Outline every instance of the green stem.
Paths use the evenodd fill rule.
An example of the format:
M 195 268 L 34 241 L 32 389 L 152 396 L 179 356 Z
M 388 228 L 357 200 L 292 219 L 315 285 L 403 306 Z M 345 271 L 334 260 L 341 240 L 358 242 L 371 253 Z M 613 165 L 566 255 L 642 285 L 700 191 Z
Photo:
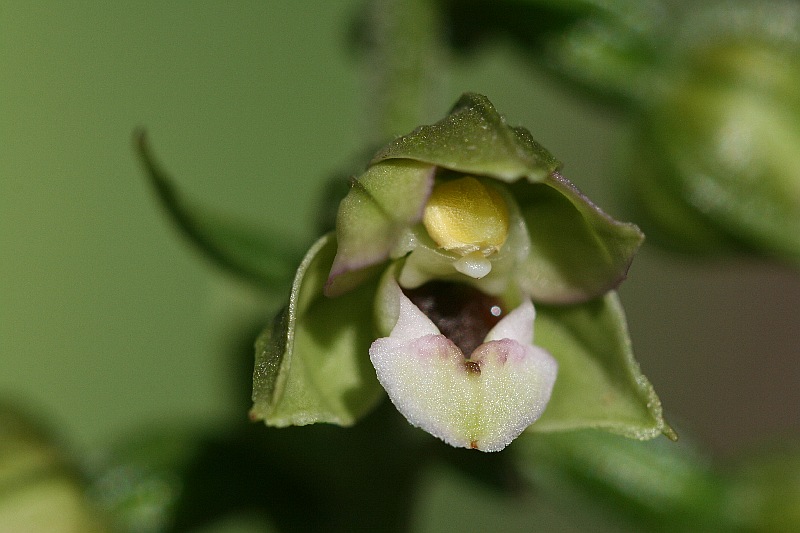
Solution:
M 438 96 L 442 95 L 442 76 L 446 55 L 438 5 L 431 0 L 375 0 L 370 3 L 367 16 L 369 41 L 367 90 L 370 142 L 383 143 L 388 139 L 409 131 L 417 125 L 428 122 L 430 117 L 441 112 Z

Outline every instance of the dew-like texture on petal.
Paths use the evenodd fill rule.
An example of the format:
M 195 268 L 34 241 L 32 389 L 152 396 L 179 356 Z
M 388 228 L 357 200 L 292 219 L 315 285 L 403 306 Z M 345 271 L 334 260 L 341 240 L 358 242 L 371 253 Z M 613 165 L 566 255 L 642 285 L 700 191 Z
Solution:
M 492 271 L 492 264 L 490 260 L 485 257 L 482 253 L 477 251 L 468 254 L 453 262 L 453 266 L 455 270 L 464 275 L 474 279 L 481 279 L 487 276 Z
M 483 433 L 477 437 L 477 448 L 486 451 L 500 451 L 540 417 L 548 404 L 557 374 L 557 364 L 550 354 L 543 349 L 530 345 L 524 345 L 509 339 L 486 342 L 474 352 L 470 359 L 479 363 L 482 372 L 474 379 L 480 383 L 474 401 L 483 404 L 479 422 Z
M 455 171 L 494 178 L 506 182 L 513 182 L 524 177 L 530 182 L 541 182 L 553 171 L 560 167 L 560 162 L 534 140 L 529 132 L 522 128 L 510 127 L 485 96 L 473 93 L 467 93 L 462 96 L 448 115 L 437 123 L 420 127 L 409 134 L 395 140 L 377 154 L 373 162 L 395 159 L 410 159 L 425 162 Z
M 557 373 L 557 363 L 547 352 L 529 344 L 522 344 L 515 339 L 528 337 L 529 331 L 514 331 L 514 324 L 525 330 L 524 319 L 533 315 L 533 307 L 530 302 L 517 313 L 513 312 L 495 327 L 494 334 L 506 332 L 512 337 L 489 341 L 478 347 L 468 360 L 449 339 L 442 335 L 424 314 L 403 295 L 398 321 L 390 336 L 376 340 L 370 348 L 370 356 L 379 380 L 397 408 L 412 425 L 419 427 L 455 447 L 475 448 L 484 451 L 500 451 L 539 417 L 548 403 Z

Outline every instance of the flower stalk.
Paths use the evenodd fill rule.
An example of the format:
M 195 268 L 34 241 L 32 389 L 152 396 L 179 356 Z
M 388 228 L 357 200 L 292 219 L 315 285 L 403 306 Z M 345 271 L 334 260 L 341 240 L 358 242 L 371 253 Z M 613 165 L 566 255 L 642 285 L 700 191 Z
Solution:
M 435 96 L 441 94 L 443 66 L 446 61 L 446 48 L 443 44 L 442 22 L 437 3 L 429 0 L 376 0 L 369 2 L 367 10 L 368 67 L 367 72 L 367 101 L 369 123 L 367 129 L 370 134 L 369 143 L 382 143 L 419 123 L 426 121 L 439 106 Z

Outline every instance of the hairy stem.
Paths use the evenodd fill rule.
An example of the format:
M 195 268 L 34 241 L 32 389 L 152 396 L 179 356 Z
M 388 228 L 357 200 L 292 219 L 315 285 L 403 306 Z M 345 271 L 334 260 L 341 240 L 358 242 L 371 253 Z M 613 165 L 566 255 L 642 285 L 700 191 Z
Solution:
M 443 41 L 440 12 L 437 4 L 431 0 L 372 0 L 367 13 L 368 64 L 367 87 L 367 101 L 369 142 L 380 143 L 410 130 L 417 125 L 428 122 L 430 117 L 441 113 L 440 101 L 442 94 L 444 66 L 447 54 Z

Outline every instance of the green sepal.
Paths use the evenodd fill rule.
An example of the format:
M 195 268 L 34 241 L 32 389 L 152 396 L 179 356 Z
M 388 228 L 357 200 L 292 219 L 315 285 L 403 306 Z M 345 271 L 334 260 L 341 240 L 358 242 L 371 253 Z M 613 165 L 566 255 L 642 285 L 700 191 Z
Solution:
M 327 296 L 337 296 L 348 291 L 363 281 L 364 269 L 387 260 L 392 250 L 407 232 L 409 227 L 421 220 L 424 207 L 432 189 L 435 169 L 432 165 L 409 160 L 398 160 L 374 164 L 361 176 L 352 182 L 350 192 L 341 202 L 337 216 L 336 235 L 338 246 L 325 290 Z
M 186 201 L 173 184 L 172 180 L 158 163 L 152 153 L 144 131 L 136 131 L 135 136 L 136 149 L 148 176 L 162 205 L 183 236 L 212 262 L 223 269 L 271 294 L 281 293 L 290 285 L 294 271 L 294 267 L 301 253 L 288 243 L 284 237 L 227 216 L 215 213 Z
M 590 428 L 604 429 L 627 437 L 644 440 L 663 434 L 674 439 L 676 435 L 663 419 L 661 403 L 651 384 L 643 374 L 633 356 L 624 314 L 616 292 L 612 291 L 603 297 L 573 306 L 557 306 L 537 305 L 534 343 L 547 350 L 558 361 L 559 373 L 549 404 L 541 417 L 528 431 L 557 431 Z
M 617 287 L 624 279 L 635 254 L 645 237 L 635 225 L 617 221 L 598 208 L 570 182 L 557 173 L 552 173 L 543 184 L 516 183 L 512 187 L 512 193 L 519 205 L 527 226 L 530 240 L 530 252 L 519 267 L 517 278 L 521 288 L 537 302 L 554 303 L 571 303 L 589 300 Z
M 411 133 L 397 139 L 376 154 L 373 163 L 391 159 L 409 159 L 427 163 L 458 172 L 493 177 L 502 181 L 511 182 L 524 178 L 531 182 L 541 182 L 552 172 L 560 167 L 560 163 L 545 149 L 535 141 L 526 129 L 510 127 L 485 96 L 473 93 L 465 93 L 445 118 L 434 124 L 419 127 Z
M 292 288 L 288 307 L 282 311 L 257 340 L 253 390 L 253 406 L 250 412 L 251 420 L 263 420 L 267 425 L 280 427 L 324 422 L 350 426 L 374 406 L 384 394 L 368 358 L 369 345 L 377 337 L 373 325 L 373 303 L 379 276 L 374 275 L 353 291 L 336 298 L 323 296 L 323 290 L 336 250 L 336 239 L 332 233 L 322 237 L 311 247 L 298 269 Z

